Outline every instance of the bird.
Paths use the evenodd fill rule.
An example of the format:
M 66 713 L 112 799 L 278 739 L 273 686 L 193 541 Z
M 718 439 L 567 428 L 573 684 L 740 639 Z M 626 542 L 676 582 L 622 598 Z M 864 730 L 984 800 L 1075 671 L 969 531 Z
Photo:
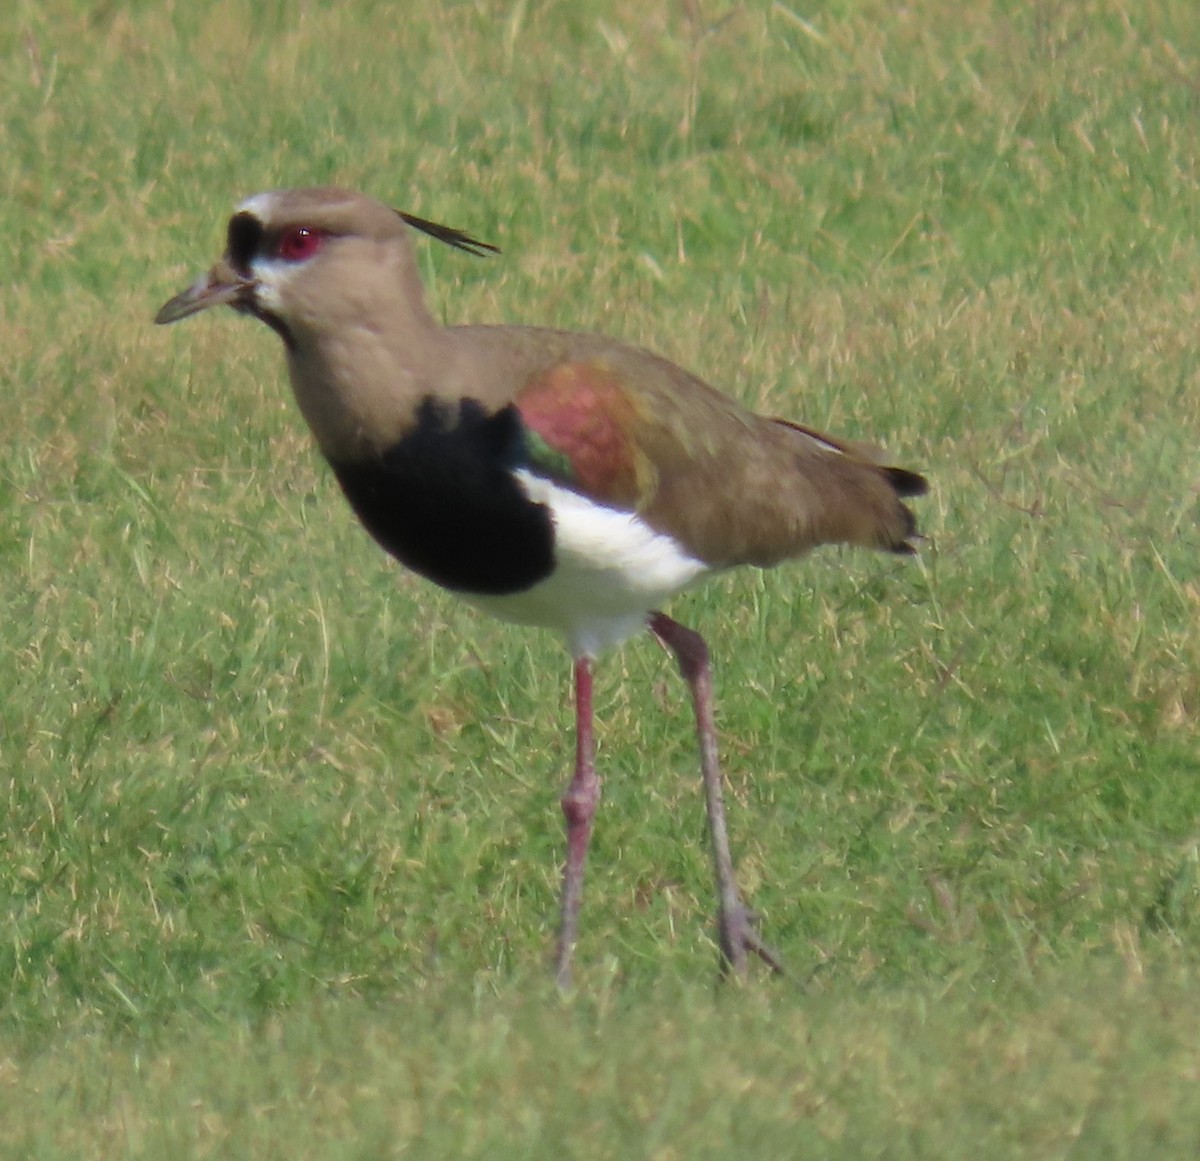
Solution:
M 907 499 L 925 494 L 929 484 L 921 473 L 892 465 L 875 447 L 822 433 L 800 422 L 756 414 L 698 377 L 655 353 L 602 335 L 523 325 L 442 325 L 426 305 L 414 241 L 418 232 L 477 257 L 500 252 L 495 246 L 351 190 L 323 187 L 270 189 L 243 200 L 228 219 L 224 252 L 211 268 L 160 308 L 154 322 L 170 324 L 220 304 L 262 321 L 280 337 L 297 405 L 350 506 L 370 535 L 401 564 L 494 617 L 559 633 L 572 657 L 576 761 L 560 801 L 567 834 L 553 975 L 562 990 L 571 988 L 587 854 L 600 794 L 593 729 L 593 676 L 597 657 L 645 628 L 671 653 L 691 694 L 717 894 L 716 930 L 722 976 L 745 980 L 751 955 L 783 975 L 781 958 L 762 938 L 737 886 L 728 834 L 715 724 L 712 666 L 705 638 L 661 611 L 671 597 L 735 566 L 771 567 L 825 544 L 852 544 L 898 554 L 913 554 L 921 538 Z

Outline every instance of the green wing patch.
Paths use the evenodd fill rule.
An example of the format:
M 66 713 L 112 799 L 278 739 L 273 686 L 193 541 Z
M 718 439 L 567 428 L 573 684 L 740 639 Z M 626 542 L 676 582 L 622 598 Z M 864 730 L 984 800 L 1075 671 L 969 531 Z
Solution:
M 526 427 L 530 465 L 536 470 L 600 502 L 617 507 L 636 509 L 653 493 L 655 477 L 653 466 L 637 445 L 638 424 L 645 422 L 631 393 L 613 370 L 598 362 L 562 363 L 533 378 L 513 400 Z

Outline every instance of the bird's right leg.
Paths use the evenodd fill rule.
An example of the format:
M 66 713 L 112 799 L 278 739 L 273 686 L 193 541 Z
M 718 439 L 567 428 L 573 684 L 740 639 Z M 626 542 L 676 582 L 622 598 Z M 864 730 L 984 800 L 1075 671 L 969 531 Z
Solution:
M 723 971 L 739 978 L 746 977 L 748 952 L 754 953 L 777 974 L 786 974 L 777 954 L 763 942 L 754 928 L 751 915 L 741 899 L 735 879 L 728 837 L 713 707 L 712 673 L 707 646 L 700 635 L 659 612 L 653 612 L 647 620 L 650 630 L 673 654 L 692 695 L 718 898 L 718 938 L 721 951 Z
M 585 861 L 600 793 L 600 783 L 595 769 L 593 723 L 593 675 L 591 658 L 585 656 L 575 659 L 574 682 L 576 717 L 576 760 L 573 776 L 560 801 L 566 822 L 567 850 L 563 876 L 560 928 L 556 960 L 556 982 L 561 990 L 570 988 L 572 955 L 577 938 Z

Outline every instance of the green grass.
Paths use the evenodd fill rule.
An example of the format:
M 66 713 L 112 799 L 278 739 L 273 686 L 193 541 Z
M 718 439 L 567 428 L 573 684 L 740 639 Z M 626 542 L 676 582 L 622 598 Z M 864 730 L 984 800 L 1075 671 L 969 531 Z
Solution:
M 1183 1 L 784 5 L 584 3 L 101 4 L 18 1 L 0 22 L 0 351 L 0 885 L 9 915 L 0 944 L 0 1148 L 14 1157 L 757 1157 L 1192 1158 L 1200 1141 L 1200 954 L 1200 356 L 1200 27 Z M 687 699 L 665 658 L 646 640 L 604 659 L 598 690 L 604 795 L 585 901 L 576 996 L 562 1001 L 548 982 L 562 832 L 557 800 L 571 753 L 567 657 L 549 637 L 493 624 L 392 567 L 353 523 L 295 414 L 273 335 L 229 316 L 156 331 L 153 311 L 216 256 L 229 207 L 262 187 L 332 181 L 358 187 L 502 245 L 488 262 L 424 246 L 432 302 L 447 320 L 533 322 L 605 331 L 654 347 L 758 408 L 883 443 L 934 483 L 920 510 L 930 544 L 915 562 L 831 552 L 769 574 L 741 573 L 675 603 L 715 651 L 734 851 L 744 889 L 796 977 L 716 992 L 708 862 Z

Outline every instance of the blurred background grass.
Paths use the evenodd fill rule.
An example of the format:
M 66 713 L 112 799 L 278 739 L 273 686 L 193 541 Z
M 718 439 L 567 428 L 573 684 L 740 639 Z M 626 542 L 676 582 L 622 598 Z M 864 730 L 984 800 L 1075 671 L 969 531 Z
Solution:
M 0 674 L 0 889 L 8 900 L 0 1070 L 10 1101 L 0 1138 L 12 1156 L 370 1155 L 545 1156 L 911 1155 L 1050 1156 L 1195 1155 L 1198 738 L 1197 181 L 1200 39 L 1191 4 L 1094 2 L 750 5 L 514 2 L 112 4 L 16 1 L 0 21 L 0 351 Z M 273 335 L 228 316 L 164 334 L 152 312 L 216 256 L 231 205 L 262 188 L 331 182 L 355 187 L 503 246 L 488 262 L 424 246 L 431 301 L 447 321 L 515 321 L 600 330 L 653 347 L 758 408 L 879 442 L 934 482 L 920 513 L 931 542 L 914 563 L 832 552 L 772 574 L 741 573 L 674 604 L 715 650 L 735 852 L 746 891 L 798 978 L 714 1001 L 708 864 L 686 698 L 664 657 L 642 642 L 604 660 L 598 693 L 605 792 L 585 906 L 577 1001 L 562 1007 L 547 983 L 561 838 L 557 798 L 570 756 L 567 658 L 552 639 L 488 622 L 388 564 L 353 523 L 294 413 Z

